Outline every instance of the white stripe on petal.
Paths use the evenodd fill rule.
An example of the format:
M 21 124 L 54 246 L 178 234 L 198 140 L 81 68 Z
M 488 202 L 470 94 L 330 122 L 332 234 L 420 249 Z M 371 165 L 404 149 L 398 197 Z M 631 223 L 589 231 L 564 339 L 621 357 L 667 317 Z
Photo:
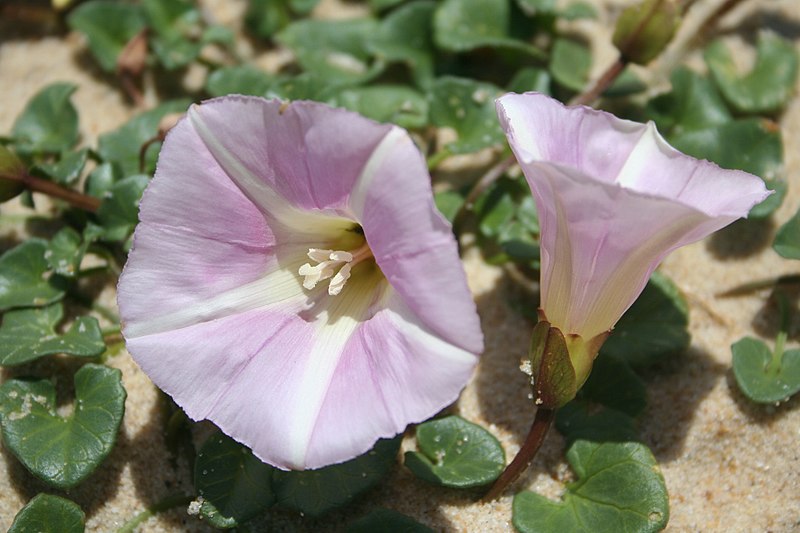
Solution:
M 369 315 L 370 308 L 384 291 L 392 289 L 374 273 L 365 273 L 355 278 L 346 292 L 339 296 L 324 298 L 318 302 L 320 309 L 316 311 L 313 321 L 317 333 L 311 354 L 308 359 L 311 363 L 305 370 L 302 378 L 294 389 L 297 400 L 292 413 L 288 413 L 286 418 L 292 421 L 286 436 L 290 443 L 289 449 L 295 453 L 290 462 L 301 467 L 306 464 L 306 456 L 313 432 L 335 371 L 339 364 L 345 346 L 356 329 Z
M 387 157 L 395 152 L 399 143 L 410 142 L 407 132 L 399 127 L 392 127 L 388 132 L 372 153 L 354 185 L 350 200 L 350 204 L 351 210 L 355 213 L 363 213 L 367 194 L 371 186 L 377 170 L 384 162 Z
M 219 139 L 215 133 L 205 122 L 202 113 L 202 106 L 192 105 L 187 114 L 189 120 L 210 152 L 233 182 L 267 215 L 295 233 L 305 233 L 317 236 L 335 235 L 343 229 L 332 223 L 332 217 L 296 208 L 263 180 L 250 172 L 246 166 L 226 147 L 223 139 Z M 353 223 L 341 219 L 343 223 L 351 225 Z
M 259 308 L 280 304 L 287 305 L 294 302 L 300 310 L 308 297 L 297 274 L 305 249 L 299 249 L 294 255 L 299 258 L 280 266 L 276 265 L 276 269 L 266 274 L 260 279 L 224 292 L 193 306 L 180 309 L 165 315 L 158 313 L 158 306 L 154 303 L 152 318 L 129 324 L 124 327 L 124 334 L 127 340 L 165 332 Z

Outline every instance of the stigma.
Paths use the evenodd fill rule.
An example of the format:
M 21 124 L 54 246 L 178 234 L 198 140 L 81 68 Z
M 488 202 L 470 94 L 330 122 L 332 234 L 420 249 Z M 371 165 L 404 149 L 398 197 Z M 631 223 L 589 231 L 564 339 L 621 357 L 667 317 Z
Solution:
M 298 273 L 304 277 L 303 287 L 309 290 L 315 288 L 318 283 L 324 280 L 330 279 L 328 287 L 328 294 L 334 296 L 340 294 L 351 274 L 351 269 L 359 263 L 374 256 L 365 241 L 364 244 L 355 250 L 347 251 L 310 248 L 306 256 L 317 264 L 305 263 L 300 267 Z

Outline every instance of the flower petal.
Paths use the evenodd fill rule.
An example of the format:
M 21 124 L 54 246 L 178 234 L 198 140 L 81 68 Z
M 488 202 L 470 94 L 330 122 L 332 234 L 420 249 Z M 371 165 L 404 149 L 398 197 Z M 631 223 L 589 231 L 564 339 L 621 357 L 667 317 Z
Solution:
M 507 95 L 498 100 L 498 113 L 513 150 L 525 174 L 537 204 L 541 229 L 541 305 L 549 321 L 566 332 L 590 338 L 610 329 L 640 293 L 653 270 L 670 251 L 700 239 L 747 214 L 750 208 L 769 194 L 761 180 L 750 174 L 722 169 L 710 162 L 693 159 L 672 149 L 651 126 L 617 119 L 613 115 L 583 107 L 566 107 L 552 98 L 531 93 L 523 95 Z
M 373 154 L 354 187 L 349 206 L 363 227 L 365 236 L 378 264 L 386 277 L 408 307 L 429 329 L 449 342 L 473 353 L 483 352 L 483 339 L 475 304 L 469 292 L 451 226 L 441 215 L 435 207 L 426 164 L 419 151 L 402 129 L 394 128 L 386 136 Z

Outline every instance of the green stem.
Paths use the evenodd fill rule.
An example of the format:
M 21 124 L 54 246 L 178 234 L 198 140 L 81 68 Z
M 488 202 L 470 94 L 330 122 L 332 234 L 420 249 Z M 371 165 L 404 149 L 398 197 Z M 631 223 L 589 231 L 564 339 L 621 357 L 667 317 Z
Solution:
M 445 148 L 431 155 L 427 158 L 427 162 L 428 170 L 431 171 L 437 167 L 441 162 L 452 155 L 452 153 L 449 149 Z
M 781 368 L 783 355 L 785 350 L 785 346 L 788 336 L 790 321 L 790 309 L 788 300 L 786 294 L 780 291 L 776 291 L 775 296 L 777 300 L 779 310 L 780 326 L 780 330 L 776 339 L 775 348 L 773 352 L 772 357 L 767 369 L 767 373 L 777 374 Z
M 767 368 L 767 374 L 775 374 L 779 373 L 782 364 L 782 360 L 785 348 L 785 344 L 788 336 L 787 332 L 781 330 L 776 339 L 775 348 L 773 352 L 771 360 Z
M 192 496 L 182 495 L 172 495 L 156 503 L 150 507 L 139 513 L 117 530 L 117 533 L 133 533 L 138 526 L 142 524 L 150 518 L 161 512 L 169 510 L 176 507 L 187 505 L 194 499 Z

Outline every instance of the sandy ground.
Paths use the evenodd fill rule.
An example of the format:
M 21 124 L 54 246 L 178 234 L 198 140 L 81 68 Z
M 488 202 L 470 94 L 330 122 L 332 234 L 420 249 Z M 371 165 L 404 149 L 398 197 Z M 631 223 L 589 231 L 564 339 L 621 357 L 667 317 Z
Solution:
M 744 399 L 732 381 L 730 344 L 748 334 L 773 340 L 777 322 L 774 308 L 767 304 L 768 289 L 737 298 L 720 298 L 719 293 L 744 283 L 800 271 L 800 263 L 783 260 L 769 248 L 776 229 L 800 206 L 800 99 L 795 99 L 781 118 L 791 194 L 770 222 L 738 222 L 715 236 L 670 255 L 662 267 L 686 295 L 691 307 L 691 349 L 647 373 L 649 405 L 640 420 L 643 438 L 659 460 L 671 497 L 670 531 L 800 532 L 800 399 L 777 406 L 757 406 Z M 171 494 L 192 491 L 187 465 L 172 466 L 163 439 L 163 399 L 124 351 L 109 363 L 122 370 L 128 397 L 123 427 L 115 451 L 89 480 L 65 494 L 85 509 L 88 531 L 113 531 L 140 510 Z M 488 428 L 501 440 L 509 457 L 516 453 L 531 420 L 525 378 L 517 369 L 517 360 L 526 349 L 531 326 L 511 308 L 509 302 L 519 291 L 503 271 L 485 264 L 473 248 L 465 253 L 465 264 L 486 333 L 486 350 L 479 368 L 453 411 Z M 0 26 L 0 132 L 6 133 L 30 96 L 49 82 L 68 81 L 80 86 L 72 98 L 80 113 L 82 142 L 93 146 L 98 134 L 118 126 L 134 113 L 111 80 L 90 62 L 77 35 L 36 33 Z M 280 513 L 257 524 L 254 530 L 334 530 L 375 507 L 384 506 L 404 512 L 439 531 L 511 531 L 511 493 L 491 504 L 474 503 L 479 493 L 430 488 L 399 466 L 386 483 L 351 507 L 314 523 L 302 522 L 288 513 Z M 769 25 L 800 46 L 800 10 L 794 0 L 746 2 L 729 22 L 746 41 L 759 25 Z M 515 490 L 526 488 L 557 498 L 570 474 L 563 460 L 563 439 L 554 430 L 530 470 L 515 484 Z M 0 530 L 8 527 L 17 511 L 39 491 L 55 492 L 34 481 L 7 451 L 0 448 Z M 203 531 L 209 528 L 180 508 L 147 521 L 140 531 Z M 611 1 L 598 22 L 580 24 L 577 30 L 592 32 L 597 57 L 609 57 L 608 24 L 621 3 Z M 6 205 L 0 223 L 2 250 L 10 246 L 26 230 L 10 228 Z M 235 1 L 225 9 L 213 11 L 220 21 L 234 23 L 243 3 Z M 106 288 L 102 298 L 113 302 L 113 289 Z M 68 373 L 71 364 L 58 362 L 58 371 Z M 341 14 L 334 2 L 325 2 L 325 8 Z M 788 347 L 798 345 L 796 332 Z M 3 370 L 3 379 L 16 375 Z M 18 205 L 13 212 L 26 213 Z

